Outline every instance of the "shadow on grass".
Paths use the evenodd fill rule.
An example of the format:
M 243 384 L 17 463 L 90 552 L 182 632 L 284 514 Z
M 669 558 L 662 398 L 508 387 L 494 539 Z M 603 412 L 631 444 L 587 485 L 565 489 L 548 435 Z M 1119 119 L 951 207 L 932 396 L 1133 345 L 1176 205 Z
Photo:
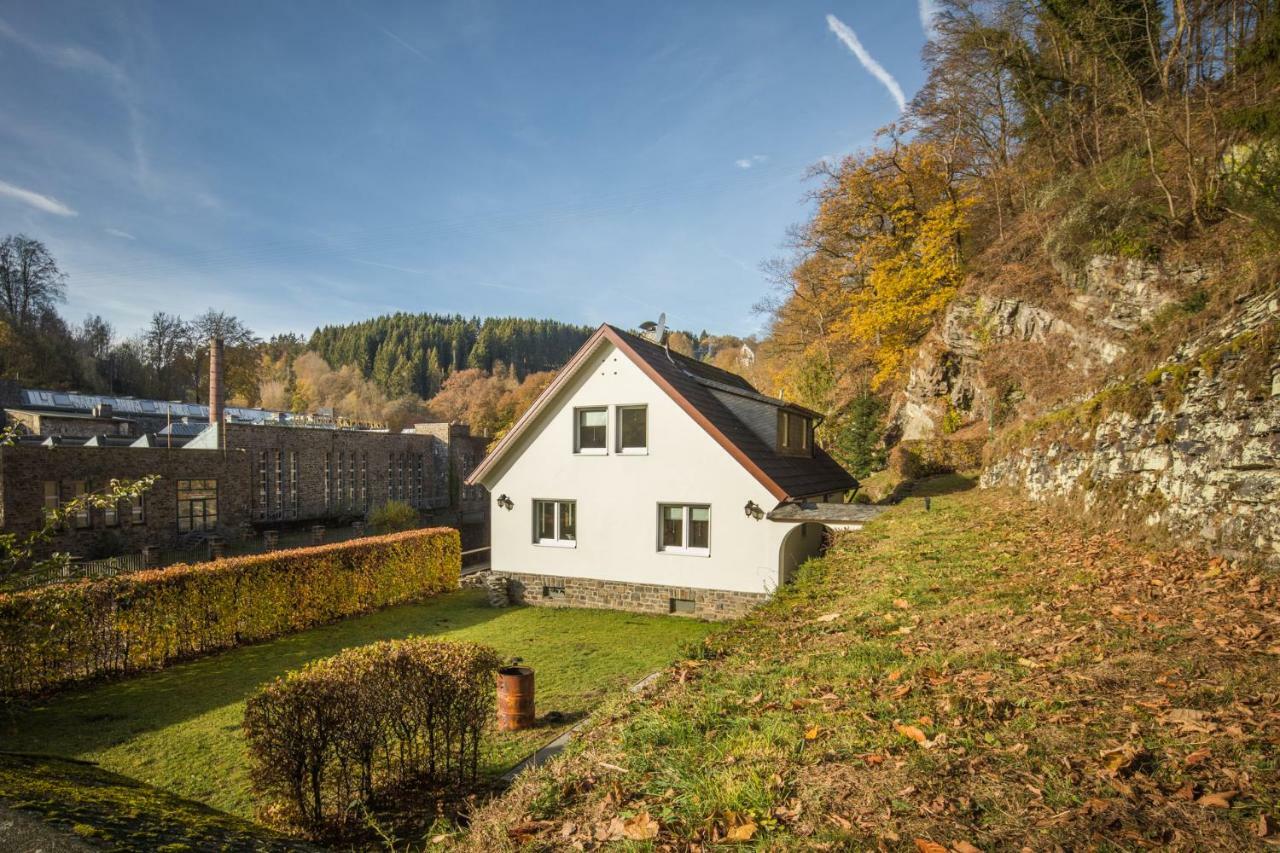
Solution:
M 415 634 L 431 635 L 471 627 L 513 613 L 488 607 L 481 592 L 459 590 L 420 604 L 399 606 L 250 646 L 242 647 L 152 673 L 56 695 L 15 713 L 0 722 L 7 743 L 21 743 L 22 750 L 77 754 L 95 752 L 142 733 L 166 727 L 229 704 L 242 701 L 259 686 L 310 661 L 379 640 L 403 638 Z
M 898 484 L 889 495 L 882 500 L 883 504 L 896 504 L 908 497 L 935 497 L 969 491 L 977 486 L 977 476 L 957 473 L 950 473 L 913 480 L 906 480 Z

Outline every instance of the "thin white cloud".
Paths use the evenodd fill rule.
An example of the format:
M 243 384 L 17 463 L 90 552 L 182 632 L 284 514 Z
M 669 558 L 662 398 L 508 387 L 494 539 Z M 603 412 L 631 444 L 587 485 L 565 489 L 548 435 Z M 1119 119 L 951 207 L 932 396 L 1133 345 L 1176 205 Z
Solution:
M 757 154 L 735 160 L 734 164 L 738 169 L 747 170 L 753 168 L 754 166 L 766 163 L 769 159 L 767 155 Z
M 73 217 L 78 215 L 76 211 L 59 201 L 49 196 L 19 187 L 0 180 L 0 195 L 15 199 L 45 212 L 60 216 Z
M 937 36 L 936 18 L 940 11 L 936 0 L 918 0 L 918 12 L 921 25 L 928 40 L 934 40 Z
M 826 18 L 830 31 L 836 35 L 838 39 L 848 47 L 865 69 L 884 85 L 897 103 L 900 111 L 905 110 L 906 100 L 904 92 L 894 77 L 878 62 L 872 57 L 859 40 L 853 30 L 833 15 L 828 14 Z
M 19 45 L 42 61 L 57 68 L 90 74 L 104 80 L 110 87 L 127 115 L 129 140 L 134 162 L 135 179 L 145 186 L 151 179 L 150 157 L 143 135 L 143 120 L 140 94 L 134 82 L 124 68 L 92 50 L 71 44 L 60 44 L 38 40 L 16 30 L 0 17 L 0 36 Z
M 104 229 L 107 234 L 131 241 L 135 241 L 137 237 L 125 231 L 113 228 Z

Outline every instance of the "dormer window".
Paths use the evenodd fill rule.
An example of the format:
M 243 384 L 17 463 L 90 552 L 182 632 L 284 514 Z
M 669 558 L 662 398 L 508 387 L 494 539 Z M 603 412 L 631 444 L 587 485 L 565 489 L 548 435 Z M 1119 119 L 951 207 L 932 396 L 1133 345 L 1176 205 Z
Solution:
M 575 408 L 575 425 L 574 448 L 576 453 L 588 455 L 601 455 L 607 453 L 607 408 L 603 407 Z
M 798 456 L 812 456 L 812 423 L 811 419 L 796 413 L 779 409 L 778 416 L 778 450 L 785 455 Z

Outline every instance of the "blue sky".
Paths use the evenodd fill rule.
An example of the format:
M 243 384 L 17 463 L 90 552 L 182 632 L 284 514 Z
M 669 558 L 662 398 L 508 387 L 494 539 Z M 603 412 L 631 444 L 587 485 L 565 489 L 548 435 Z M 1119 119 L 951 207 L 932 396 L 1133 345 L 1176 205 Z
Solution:
M 774 3 L 280 2 L 130 3 L 0 2 L 0 234 L 22 231 L 46 242 L 69 277 L 65 317 L 102 313 L 124 333 L 134 332 L 155 309 L 191 315 L 211 306 L 238 314 L 262 335 L 398 311 L 552 317 L 575 322 L 636 324 L 664 310 L 675 327 L 744 334 L 761 327 L 750 307 L 770 290 L 758 264 L 780 254 L 787 226 L 806 218 L 805 166 L 870 144 L 875 130 L 898 116 L 894 82 L 909 98 L 921 82 L 922 12 L 911 2 Z

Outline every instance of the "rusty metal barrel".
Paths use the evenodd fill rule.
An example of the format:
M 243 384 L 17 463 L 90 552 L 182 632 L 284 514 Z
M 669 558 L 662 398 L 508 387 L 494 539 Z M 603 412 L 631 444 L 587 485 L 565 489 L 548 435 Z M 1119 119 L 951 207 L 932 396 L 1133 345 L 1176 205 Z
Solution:
M 526 666 L 508 666 L 499 669 L 496 676 L 497 684 L 497 722 L 499 731 L 516 731 L 531 727 L 535 720 L 535 693 L 534 670 Z

